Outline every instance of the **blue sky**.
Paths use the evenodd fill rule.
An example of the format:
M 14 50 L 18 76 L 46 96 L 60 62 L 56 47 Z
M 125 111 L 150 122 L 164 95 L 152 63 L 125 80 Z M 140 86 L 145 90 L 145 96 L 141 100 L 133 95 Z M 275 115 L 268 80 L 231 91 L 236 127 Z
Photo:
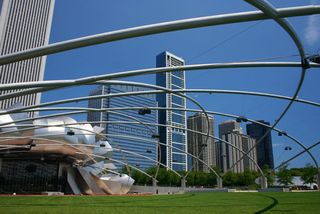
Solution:
M 166 50 L 184 58 L 187 64 L 242 61 L 270 57 L 297 55 L 298 51 L 287 34 L 272 19 L 261 22 L 253 22 L 210 27 L 154 35 L 120 41 L 78 49 L 48 56 L 45 74 L 45 80 L 71 79 L 128 70 L 155 67 L 155 56 L 161 52 Z M 50 43 L 131 27 L 167 21 L 202 16 L 254 10 L 256 9 L 241 0 L 222 1 L 204 0 L 164 0 L 160 1 L 150 0 L 133 1 L 129 0 L 108 1 L 102 0 L 89 1 L 85 0 L 56 0 Z M 187 73 L 187 88 L 203 88 L 245 90 L 271 93 L 292 96 L 300 76 L 301 69 L 274 68 L 260 69 L 233 69 L 196 71 Z M 286 106 L 287 101 L 282 101 L 249 96 L 192 94 L 192 96 L 204 105 L 208 110 L 242 115 L 255 119 L 263 119 L 272 123 Z M 295 103 L 288 113 L 279 124 L 278 128 L 285 130 L 307 145 L 311 145 L 319 140 L 320 111 L 315 107 Z M 289 18 L 306 48 L 306 52 L 312 54 L 319 52 L 320 48 L 320 17 L 316 16 Z M 299 98 L 320 102 L 320 97 L 318 84 L 320 77 L 319 69 L 309 69 L 300 94 Z M 277 164 L 301 150 L 285 138 L 273 134 L 274 158 Z M 78 96 L 87 96 L 92 87 L 87 86 L 60 90 L 45 93 L 41 96 L 43 102 Z M 294 1 L 286 0 L 278 1 L 272 0 L 272 4 L 277 7 L 284 7 L 313 4 L 320 4 L 319 1 L 298 0 Z M 130 78 L 131 80 L 155 84 L 155 75 Z M 290 166 L 302 166 L 311 161 L 307 154 L 293 162 Z M 282 61 L 296 61 L 300 59 L 295 56 L 282 59 L 276 59 Z M 215 121 L 215 126 L 228 118 L 216 116 Z M 320 157 L 320 148 L 311 150 L 316 157 Z M 284 147 L 289 145 L 294 149 L 289 152 L 284 152 Z M 86 102 L 71 105 L 74 106 L 87 106 Z M 78 116 L 77 120 L 85 120 L 86 116 Z M 191 103 L 187 107 L 196 108 Z

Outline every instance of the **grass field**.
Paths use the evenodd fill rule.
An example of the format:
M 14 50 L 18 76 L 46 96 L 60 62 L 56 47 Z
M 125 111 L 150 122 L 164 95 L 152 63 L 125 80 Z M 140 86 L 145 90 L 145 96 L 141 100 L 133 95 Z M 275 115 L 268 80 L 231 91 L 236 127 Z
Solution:
M 75 213 L 79 214 L 84 213 L 116 213 L 121 214 L 150 213 L 154 214 L 159 213 L 182 213 L 186 214 L 205 213 L 295 213 L 320 213 L 320 192 L 312 192 L 308 193 L 200 193 L 177 195 L 143 196 L 64 196 L 60 197 L 56 196 L 0 196 L 0 213 L 18 213 L 22 214 L 29 213 Z

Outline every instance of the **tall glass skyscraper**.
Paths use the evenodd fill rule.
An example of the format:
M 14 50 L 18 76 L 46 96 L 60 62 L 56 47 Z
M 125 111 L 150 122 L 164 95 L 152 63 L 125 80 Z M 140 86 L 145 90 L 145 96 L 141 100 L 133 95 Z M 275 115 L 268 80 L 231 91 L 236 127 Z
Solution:
M 97 121 L 96 125 L 98 125 L 105 128 L 105 134 L 107 134 L 107 139 L 113 148 L 119 148 L 140 154 L 148 157 L 157 160 L 157 143 L 158 139 L 154 138 L 158 134 L 157 130 L 157 126 L 153 126 L 140 124 L 130 124 L 112 123 L 112 122 L 117 121 L 138 122 L 133 119 L 106 111 L 101 112 L 92 112 L 88 113 L 88 121 Z M 90 100 L 88 106 L 92 108 L 100 109 L 105 108 L 130 107 L 139 107 L 143 108 L 150 107 L 157 107 L 157 103 L 155 99 L 155 95 L 149 95 L 127 96 Z M 148 88 L 122 85 L 101 85 L 89 94 L 92 96 L 95 95 L 102 95 L 126 92 L 149 90 Z M 113 158 L 120 161 L 127 162 L 132 165 L 142 169 L 146 169 L 157 164 L 155 162 L 138 156 L 128 154 L 116 151 L 113 154 Z M 115 112 L 123 113 L 135 118 L 142 122 L 149 123 L 158 123 L 157 116 L 157 111 L 151 110 L 150 114 L 139 114 L 139 110 L 119 110 Z M 137 139 L 127 138 L 126 136 L 141 138 L 144 139 Z M 116 163 L 115 162 L 118 167 L 124 167 Z M 106 121 L 110 123 L 102 123 Z
M 41 46 L 48 45 L 53 11 L 55 0 L 1 0 L 0 5 L 1 12 L 0 17 L 0 55 L 4 55 Z M 44 56 L 5 65 L 0 67 L 0 84 L 5 84 L 19 82 L 26 82 L 43 80 L 46 57 Z M 0 100 L 0 109 L 5 109 L 18 102 L 25 106 L 35 105 L 40 103 L 40 94 L 29 94 L 27 95 L 4 100 Z M 1 91 L 0 94 L 10 93 L 13 91 Z
M 268 165 L 272 170 L 274 167 L 273 150 L 272 145 L 272 141 L 271 132 L 269 132 L 266 136 L 261 142 L 257 144 L 257 155 L 258 165 L 262 168 L 264 165 Z M 261 137 L 265 135 L 265 134 L 269 129 L 268 127 L 262 126 L 258 124 L 252 123 L 251 124 L 247 124 L 246 129 L 247 127 L 247 134 L 258 141 Z M 268 125 L 270 125 L 270 123 L 263 120 L 259 120 L 257 121 Z
M 187 134 L 183 129 L 187 129 L 186 116 L 186 111 L 170 110 L 159 110 L 159 123 L 172 126 L 175 128 L 167 127 L 159 127 L 160 141 L 169 146 L 161 146 L 161 162 L 175 170 L 185 171 L 188 169 L 187 164 L 187 155 L 179 150 L 171 148 L 175 147 L 186 152 L 187 150 Z M 170 89 L 185 89 L 185 71 L 172 71 L 174 72 L 160 73 L 156 74 L 156 81 L 157 85 Z M 186 99 L 177 95 L 166 93 L 156 95 L 159 107 L 178 108 L 186 108 Z M 186 65 L 183 59 L 168 52 L 163 52 L 158 55 L 156 59 L 157 67 L 169 67 Z

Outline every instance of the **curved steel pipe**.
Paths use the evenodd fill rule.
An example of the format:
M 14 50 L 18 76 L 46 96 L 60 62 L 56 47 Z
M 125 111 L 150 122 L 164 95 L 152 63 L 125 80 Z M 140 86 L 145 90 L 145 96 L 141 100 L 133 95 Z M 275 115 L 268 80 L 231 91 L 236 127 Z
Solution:
M 270 67 L 296 67 L 301 68 L 301 62 L 230 62 L 228 63 L 219 63 L 201 64 L 167 67 L 151 68 L 134 70 L 119 72 L 108 74 L 93 76 L 86 77 L 73 80 L 54 80 L 44 81 L 28 82 L 4 84 L 0 85 L 0 90 L 8 90 L 28 88 L 36 88 L 37 91 L 31 91 L 28 89 L 28 93 L 42 92 L 48 90 L 61 88 L 71 86 L 76 86 L 94 83 L 98 81 L 114 79 L 135 76 L 147 74 L 152 74 L 159 73 L 185 70 L 186 71 L 190 71 L 210 69 L 216 69 L 239 68 L 247 68 Z M 315 63 L 310 63 L 310 67 L 319 68 L 320 65 Z M 42 91 L 41 89 L 36 87 L 43 87 Z M 7 95 L 6 98 L 10 98 Z
M 283 100 L 290 100 L 293 98 L 292 97 L 281 95 L 267 93 L 257 92 L 248 91 L 232 90 L 209 89 L 208 89 L 183 89 L 179 90 L 172 90 L 173 92 L 188 93 L 199 93 L 220 94 L 234 94 L 241 95 L 258 96 L 272 98 Z M 301 103 L 318 107 L 320 107 L 320 103 L 315 102 L 298 98 L 293 101 Z M 25 94 L 26 93 L 19 94 L 21 92 L 25 92 L 23 91 L 18 91 L 10 94 L 0 95 L 0 99 L 4 95 L 6 98 L 3 99 L 8 99 L 16 96 L 17 92 L 19 97 L 20 96 Z M 33 92 L 35 91 L 30 92 L 28 90 L 24 90 L 28 92 L 26 94 L 40 92 L 38 91 Z M 118 81 L 107 81 L 108 83 L 111 82 L 116 82 L 113 84 L 118 84 Z M 99 84 L 103 84 L 103 81 L 102 83 L 98 82 L 96 83 Z M 29 89 L 32 90 L 34 89 Z M 1 110 L 0 113 L 1 115 Z
M 189 132 L 196 133 L 196 134 L 205 135 L 205 133 L 189 129 L 184 128 L 180 128 L 170 125 L 159 124 L 153 123 L 144 123 L 148 125 L 159 126 L 167 127 L 179 129 Z M 243 154 L 247 154 L 245 152 L 234 145 L 224 140 L 214 136 L 210 135 L 209 136 L 209 137 L 220 141 L 232 147 L 237 150 Z M 104 122 L 104 121 L 101 123 L 112 123 L 129 124 L 136 124 L 136 122 L 120 121 L 112 121 Z M 261 169 L 253 158 L 248 155 L 246 155 L 257 167 L 260 173 L 263 175 L 263 173 Z M 171 147 L 173 148 L 180 151 L 184 151 L 175 147 Z M 197 158 L 197 160 L 202 162 L 203 164 L 204 162 L 202 160 Z M 221 177 L 217 175 L 218 174 L 215 174 L 219 177 Z M 119 137 L 121 136 L 123 135 L 119 135 Z M 208 166 L 207 164 L 204 165 Z M 99 121 L 100 123 L 102 122 L 100 121 Z M 142 137 L 141 139 L 143 139 Z M 196 157 L 195 155 L 194 157 Z
M 269 17 L 259 11 L 253 11 L 251 12 L 244 12 L 211 16 L 194 18 L 160 23 L 148 25 L 125 29 L 93 35 L 56 43 L 45 46 L 10 54 L 0 57 L 0 65 L 2 65 L 18 61 L 65 51 L 88 46 L 131 38 L 174 31 L 181 30 L 217 25 L 253 21 L 268 19 Z M 320 13 L 320 6 L 306 6 L 304 7 L 296 7 L 277 9 L 277 13 L 281 17 L 285 17 L 307 15 L 318 13 Z
M 117 84 L 128 85 L 140 86 L 152 88 L 163 91 L 163 92 L 168 93 L 173 93 L 180 96 L 185 98 L 192 102 L 200 108 L 203 112 L 205 116 L 207 121 L 207 125 L 208 127 L 210 126 L 209 121 L 208 115 L 207 114 L 205 108 L 203 108 L 201 104 L 194 99 L 184 94 L 182 94 L 178 92 L 174 92 L 173 90 L 169 89 L 159 86 L 151 85 L 152 84 L 139 83 L 119 81 L 116 81 L 119 83 Z M 206 143 L 208 142 L 209 138 L 209 128 L 207 131 Z M 0 124 L 0 125 L 4 125 L 2 124 Z
M 137 171 L 138 171 L 143 174 L 147 176 L 148 177 L 153 179 L 154 177 L 151 175 L 136 167 L 132 165 L 119 160 L 116 160 L 111 158 L 107 158 L 103 156 L 93 154 L 89 154 L 93 157 L 100 158 L 112 161 L 113 162 L 119 163 L 123 165 L 127 166 Z M 81 155 L 81 152 L 77 152 L 80 153 Z
M 172 149 L 176 149 L 178 151 L 187 155 L 191 156 L 191 157 L 196 159 L 203 164 L 208 167 L 208 169 L 214 173 L 218 178 L 222 178 L 221 177 L 211 166 L 210 167 L 207 163 L 200 159 L 196 156 L 190 153 L 173 146 L 165 144 L 165 143 L 158 142 L 159 144 L 167 147 Z M 155 143 L 154 141 L 151 141 L 143 138 L 131 136 L 125 135 L 115 135 L 105 134 L 107 135 L 119 137 L 124 138 L 130 139 L 134 139 L 143 140 L 148 142 Z M 121 124 L 122 123 L 129 123 L 133 124 L 136 122 L 119 121 L 114 121 Z M 206 134 L 204 133 L 203 133 L 204 135 Z M 160 125 L 162 125 L 161 123 Z
M 129 93 L 117 93 L 119 94 L 115 94 L 109 95 L 111 94 L 107 95 L 103 95 L 103 97 L 110 97 L 111 95 L 111 97 L 114 96 L 115 95 L 119 95 L 124 96 L 128 94 Z M 153 93 L 153 92 L 144 91 L 140 93 L 134 92 L 136 94 L 140 94 Z M 308 152 L 311 157 L 314 161 L 317 167 L 317 165 L 318 165 L 316 161 L 315 160 L 315 159 L 312 154 Z M 183 91 L 185 90 L 175 90 L 175 92 L 178 92 Z M 303 147 L 305 146 L 301 144 L 300 146 L 302 146 L 304 150 L 307 148 Z M 158 91 L 154 91 L 154 93 L 161 93 Z M 76 100 L 83 99 L 81 98 L 77 98 Z M 275 127 L 271 127 L 272 130 Z M 129 82 L 124 83 L 124 82 L 122 83 L 126 84 Z M 61 103 L 61 101 L 57 101 L 60 103 Z M 84 113 L 82 112 L 77 112 L 80 113 Z M 4 124 L 0 124 L 1 125 L 6 125 Z M 98 98 L 101 98 L 101 96 L 99 95 L 100 97 Z M 74 100 L 73 98 L 72 101 Z M 9 124 L 11 123 L 6 123 Z M 300 144 L 298 141 L 297 142 Z M 206 92 L 208 92 L 207 90 Z M 130 92 L 129 94 L 131 94 Z M 63 101 L 62 103 L 64 103 Z M 60 113 L 59 115 L 61 115 Z M 55 114 L 54 116 L 56 116 Z M 18 120 L 17 122 L 19 122 Z M 96 99 L 96 96 L 95 97 Z
M 289 102 L 285 109 L 284 109 L 280 115 L 276 120 L 272 127 L 273 128 L 278 124 L 290 108 L 294 102 L 298 95 L 304 81 L 305 76 L 306 72 L 306 69 L 309 68 L 309 63 L 306 58 L 304 49 L 302 44 L 300 41 L 298 36 L 287 20 L 278 17 L 278 13 L 276 9 L 273 8 L 270 4 L 263 0 L 245 0 L 245 1 L 261 10 L 264 13 L 269 16 L 281 26 L 290 36 L 294 42 L 297 47 L 298 50 L 301 58 L 301 69 L 302 69 L 300 78 L 296 89 L 292 98 Z M 258 139 L 256 143 L 253 147 L 249 149 L 248 153 L 249 153 L 271 132 L 271 128 L 263 134 L 263 136 Z M 240 161 L 245 157 L 243 156 L 235 162 L 230 168 L 232 168 Z M 306 150 L 306 147 L 303 148 Z
M 141 157 L 152 161 L 155 162 L 155 163 L 160 165 L 170 171 L 171 171 L 179 177 L 181 178 L 182 177 L 178 172 L 162 163 L 149 157 L 142 155 L 138 153 L 122 149 L 114 149 L 112 150 L 117 150 L 121 151 L 120 150 L 125 153 L 134 155 L 135 156 Z
M 71 144 L 69 144 L 56 140 L 49 139 L 45 138 L 31 137 L 23 137 L 21 138 L 36 140 L 46 140 L 44 141 L 54 142 L 63 145 L 69 146 L 79 151 L 75 153 L 82 154 L 83 154 L 87 156 L 96 163 L 96 160 L 93 158 L 91 157 L 96 157 L 104 159 L 106 159 L 106 157 L 98 155 L 90 154 L 82 150 Z M 127 163 L 125 163 L 121 161 L 112 159 L 113 158 L 108 158 L 108 160 L 119 163 L 134 169 L 142 173 L 151 178 L 153 178 L 154 177 L 145 172 Z M 84 143 L 83 146 L 86 146 Z M 44 143 L 43 145 L 45 145 Z
M 301 155 L 306 152 L 311 150 L 313 148 L 319 145 L 320 143 L 320 141 L 318 141 L 318 142 L 312 145 L 305 150 L 302 151 L 292 157 L 287 160 L 283 162 L 278 166 L 273 169 L 273 171 L 274 171 L 279 168 L 280 168 L 285 165 L 287 164 Z M 320 168 L 318 167 L 317 167 L 318 169 Z
M 112 94 L 102 95 L 91 96 L 76 98 L 67 99 L 49 102 L 37 105 L 35 105 L 27 107 L 23 107 L 9 110 L 1 111 L 0 110 L 0 115 L 8 114 L 12 113 L 16 113 L 27 110 L 42 107 L 67 103 L 76 102 L 94 99 L 105 98 L 117 97 L 124 96 L 130 96 L 147 94 L 151 94 L 166 93 L 161 90 L 153 90 L 151 91 L 141 91 L 129 92 Z M 203 89 L 185 89 L 183 90 L 172 90 L 172 93 L 180 93 L 178 92 L 184 93 L 182 92 L 189 93 L 194 92 L 199 93 L 203 92 L 204 93 L 228 93 L 235 94 L 252 95 L 268 97 L 281 99 L 288 100 L 293 100 L 288 97 L 280 95 L 266 94 L 267 93 L 249 92 L 241 91 L 225 90 Z M 308 104 L 313 105 L 318 107 L 320 104 L 318 103 L 313 102 L 305 100 L 302 100 L 296 99 L 295 101 Z M 32 110 L 35 111 L 37 110 Z
M 104 109 L 94 109 L 78 107 L 57 107 L 53 108 L 48 108 L 36 109 L 36 111 L 40 111 L 61 110 L 82 110 L 80 111 L 76 111 L 75 114 L 81 113 L 85 113 L 91 111 L 105 111 L 112 110 L 110 111 L 117 110 L 124 110 L 141 109 L 141 107 L 123 107 Z M 279 133 L 283 133 L 283 130 L 281 130 L 271 126 L 249 118 L 247 118 L 249 122 L 251 122 L 271 129 Z M 191 109 L 174 108 L 154 107 L 148 107 L 151 109 L 159 110 L 163 109 L 172 110 L 177 110 L 195 112 L 201 112 L 201 110 Z M 235 115 L 217 112 L 209 111 L 206 112 L 209 114 L 223 116 L 230 117 L 235 119 L 239 117 L 239 115 Z M 300 146 L 306 151 L 305 146 L 299 141 L 295 138 L 289 134 L 287 133 L 288 134 L 284 136 L 287 137 L 295 143 L 296 143 Z M 311 152 L 307 152 L 313 161 L 316 167 L 317 166 L 318 168 L 318 164 L 315 158 L 312 154 Z M 18 131 L 8 131 L 10 132 L 6 132 L 0 133 L 1 134 L 5 134 L 17 132 Z M 69 115 L 74 113 L 72 112 L 68 113 L 63 114 L 65 115 Z M 96 121 L 94 122 L 83 122 L 86 123 L 97 123 Z M 49 115 L 50 117 L 54 117 L 56 115 Z M 18 127 L 16 126 L 8 126 L 11 127 Z M 24 129 L 22 130 L 28 130 L 28 128 Z M 78 123 L 76 124 L 80 124 L 82 123 Z M 33 129 L 35 128 L 30 128 Z
M 37 127 L 31 127 L 24 129 L 20 129 L 19 131 L 35 129 L 38 127 L 41 128 L 46 127 L 50 127 L 55 126 L 53 127 L 60 126 L 66 126 L 80 124 L 79 122 L 77 123 L 66 124 L 48 125 L 34 125 Z M 219 173 L 216 173 L 214 169 L 213 169 L 207 164 L 203 161 L 195 156 L 191 156 L 207 166 L 211 171 L 215 173 L 216 176 L 220 177 L 221 176 L 217 174 Z M 140 124 L 141 122 L 136 120 L 138 122 L 132 122 L 124 121 L 120 123 L 135 124 Z M 158 124 L 146 123 L 142 122 L 143 123 L 146 125 L 150 125 L 157 126 L 162 124 Z M 16 130 L 14 131 L 7 132 L 3 133 L 0 133 L 1 134 L 6 134 L 15 132 L 19 132 Z M 184 150 L 181 150 L 175 147 L 170 147 L 178 150 L 182 152 Z M 86 123 L 97 123 L 97 121 L 93 121 L 95 122 L 83 122 Z M 99 121 L 99 123 L 107 123 L 109 122 Z M 192 155 L 193 154 L 183 152 L 188 155 Z M 201 133 L 201 134 L 206 136 L 206 133 Z M 157 142 L 153 141 L 150 142 L 152 142 L 157 144 Z M 9 138 L 7 137 L 0 137 L 1 138 Z M 15 139 L 18 137 L 11 137 Z M 20 137 L 21 139 L 27 137 Z M 71 113 L 67 113 L 66 115 L 70 114 Z M 160 144 L 162 145 L 167 145 L 165 144 Z M 94 131 L 93 134 L 96 134 Z M 16 126 L 14 127 L 18 127 L 20 126 Z M 102 135 L 104 134 L 100 134 L 98 135 Z M 142 139 L 144 138 L 140 138 L 138 139 Z M 51 117 L 53 116 L 51 115 L 50 115 Z M 159 145 L 160 143 L 158 141 Z M 15 126 L 10 126 L 13 127 Z M 189 130 L 192 131 L 194 130 Z M 173 127 L 172 125 L 171 127 Z M 182 129 L 181 127 L 180 129 Z M 89 130 L 88 132 L 90 132 Z M 46 136 L 48 136 L 47 134 Z M 52 136 L 51 134 L 50 136 Z

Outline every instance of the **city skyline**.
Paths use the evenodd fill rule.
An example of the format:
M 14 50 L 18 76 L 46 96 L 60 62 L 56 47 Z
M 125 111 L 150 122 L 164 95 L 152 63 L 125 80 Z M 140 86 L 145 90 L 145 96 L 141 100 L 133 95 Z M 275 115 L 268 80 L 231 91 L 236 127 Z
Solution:
M 119 42 L 115 44 L 89 48 L 85 48 L 85 51 L 72 51 L 58 55 L 48 56 L 49 67 L 46 73 L 47 79 L 60 79 L 87 76 L 97 72 L 118 71 L 135 68 L 154 67 L 154 63 L 149 59 L 155 55 L 149 53 L 160 50 L 169 50 L 185 58 L 190 62 L 210 62 L 231 59 L 237 60 L 267 56 L 285 55 L 296 51 L 290 42 L 283 39 L 283 36 L 279 36 L 279 41 L 273 46 L 267 38 L 268 35 L 259 37 L 261 32 L 255 31 L 255 37 L 265 40 L 265 44 L 261 44 L 264 49 L 263 54 L 249 45 L 247 49 L 243 49 L 243 44 L 238 43 L 248 36 L 248 41 L 258 42 L 251 38 L 251 30 L 222 45 L 225 49 L 229 48 L 228 52 L 218 49 L 195 60 L 190 59 L 207 49 L 208 38 L 212 38 L 211 43 L 215 44 L 223 40 L 219 30 L 211 30 L 207 29 L 187 31 L 178 33 L 162 34 L 163 38 L 160 40 L 157 35 L 139 39 L 128 47 L 126 42 Z M 189 87 L 198 88 L 202 87 L 213 88 L 225 88 L 274 92 L 289 95 L 294 85 L 296 76 L 292 71 L 298 69 L 261 69 L 266 72 L 256 72 L 251 69 L 239 72 L 231 71 L 212 75 L 208 72 L 190 72 Z M 272 122 L 285 103 L 263 99 L 240 97 L 225 95 L 216 95 L 212 96 L 199 94 L 194 96 L 209 110 L 222 111 L 246 116 L 250 118 L 260 118 Z M 294 107 L 279 125 L 282 130 L 292 133 L 307 145 L 311 145 L 317 140 L 317 136 L 309 135 L 316 132 L 316 121 L 312 121 L 318 114 L 315 108 L 294 103 Z M 82 23 L 82 25 L 92 25 L 86 32 L 82 26 L 83 31 L 72 31 L 78 27 L 76 23 L 70 28 L 65 28 L 68 24 L 80 22 L 80 16 L 74 16 L 84 8 L 90 10 L 90 7 L 84 7 L 84 3 L 80 1 L 78 10 L 71 13 L 76 19 L 65 19 L 60 28 L 55 30 L 51 41 L 58 41 L 62 38 L 72 38 L 78 35 L 89 35 L 96 32 L 109 30 L 108 22 L 99 24 L 107 28 L 93 28 L 92 19 Z M 186 16 L 197 16 L 197 12 L 202 15 L 211 14 L 213 10 L 217 12 L 230 12 L 223 3 L 215 8 L 205 7 L 209 3 L 205 2 L 203 7 L 197 7 L 189 5 L 183 5 L 184 8 L 196 8 L 196 12 L 183 14 L 180 10 L 176 15 L 170 14 L 161 19 L 182 18 Z M 306 83 L 300 97 L 315 100 L 319 99 L 316 93 L 308 93 L 316 84 L 317 75 L 314 69 L 310 69 Z M 275 141 L 276 152 L 275 159 L 283 152 L 284 146 L 292 145 L 289 141 L 272 136 Z M 272 33 L 276 35 L 282 35 L 272 22 L 262 22 L 251 27 L 266 33 L 262 26 L 272 29 Z M 238 26 L 225 26 L 226 35 L 238 32 L 251 26 L 243 24 Z M 44 97 L 44 101 L 57 99 L 57 92 L 48 92 Z M 309 20 L 302 18 L 293 18 L 294 23 L 298 25 L 298 29 L 303 29 L 301 24 Z M 293 163 L 302 165 L 311 161 L 304 155 Z M 138 48 L 142 48 L 142 43 L 150 48 L 146 53 L 136 54 Z M 281 158 L 289 157 L 293 153 L 301 150 L 297 147 L 293 146 L 293 151 L 282 154 Z M 253 9 L 243 3 L 237 3 L 239 11 Z M 61 5 L 70 3 L 60 3 L 60 8 L 56 16 L 61 21 L 64 14 Z M 141 24 L 147 24 L 147 21 L 140 20 L 126 24 L 130 26 L 137 26 Z M 66 97 L 71 96 L 74 92 L 68 89 L 61 96 Z M 195 41 L 191 36 L 196 34 L 201 35 L 202 41 Z M 125 24 L 117 23 L 113 28 L 126 28 Z M 126 48 L 125 63 L 119 64 L 123 59 L 123 52 Z M 155 41 L 162 41 L 161 46 L 157 45 L 151 46 Z M 155 79 L 145 77 L 140 81 L 151 81 Z M 314 53 L 315 49 L 308 45 L 309 52 Z M 153 19 L 146 19 L 150 22 L 157 22 L 157 17 Z M 241 50 L 241 55 L 248 57 L 242 58 L 235 50 Z M 102 15 L 99 10 L 95 12 L 98 17 Z M 157 14 L 152 10 L 144 14 Z M 275 6 L 286 6 L 285 3 L 279 3 Z M 295 125 L 307 123 L 308 127 Z M 186 47 L 184 39 L 190 41 Z M 100 54 L 90 57 L 96 51 Z M 297 112 L 304 112 L 303 118 Z M 80 60 L 76 57 L 82 57 L 87 60 Z M 84 90 L 76 91 L 83 95 Z M 231 103 L 238 103 L 237 108 Z M 139 60 L 131 61 L 131 57 Z M 313 151 L 318 154 L 318 148 Z M 270 76 L 275 75 L 279 78 L 274 78 Z M 231 54 L 226 58 L 226 53 Z M 110 58 L 110 52 L 114 57 Z M 217 118 L 218 122 L 223 119 Z M 252 55 L 247 53 L 252 51 Z M 117 57 L 122 54 L 122 58 Z M 159 11 L 164 10 L 160 7 Z M 230 46 L 234 45 L 234 49 Z
M 265 213 L 273 212 L 316 213 L 320 210 L 320 143 L 319 139 L 320 95 L 318 88 L 320 76 L 320 0 L 238 0 L 232 1 L 214 0 L 111 1 L 101 0 L 0 0 L 0 209 L 0 213 L 98 213 L 106 211 L 112 213 Z

